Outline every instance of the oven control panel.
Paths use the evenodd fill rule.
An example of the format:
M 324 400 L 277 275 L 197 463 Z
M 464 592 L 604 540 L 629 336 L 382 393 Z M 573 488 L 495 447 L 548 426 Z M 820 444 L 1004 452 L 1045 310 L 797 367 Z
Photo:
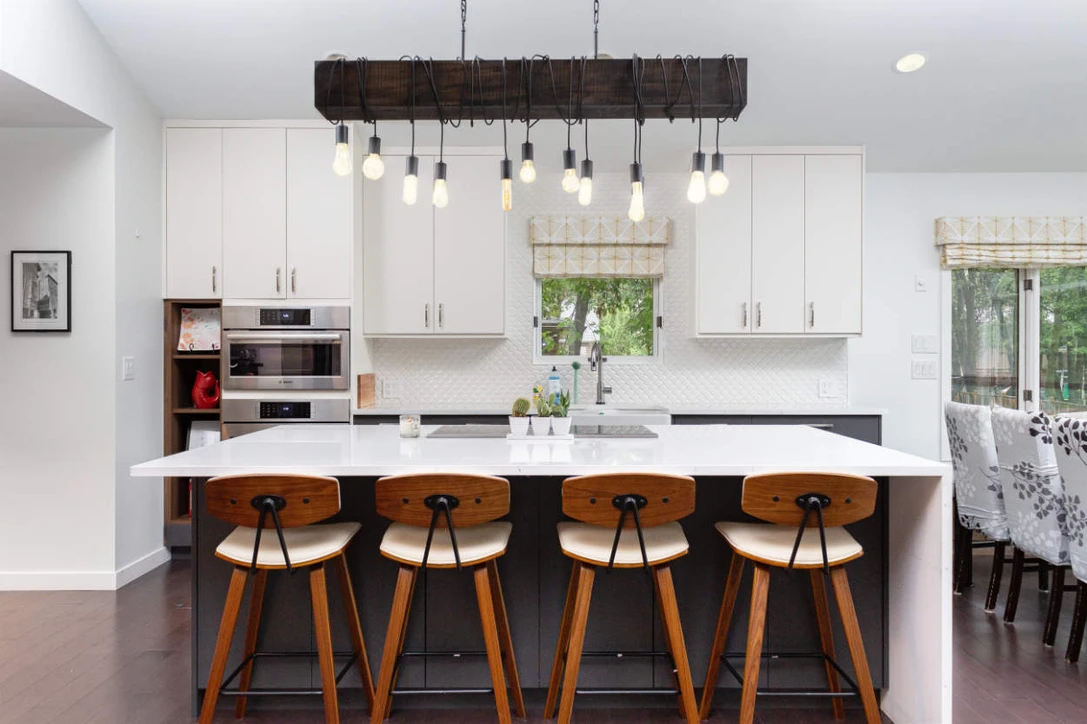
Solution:
M 311 308 L 260 308 L 259 313 L 259 323 L 261 327 L 287 326 L 294 327 L 311 325 Z
M 259 416 L 261 420 L 282 419 L 307 419 L 311 417 L 311 402 L 302 402 L 292 401 L 290 402 L 261 402 L 259 409 Z

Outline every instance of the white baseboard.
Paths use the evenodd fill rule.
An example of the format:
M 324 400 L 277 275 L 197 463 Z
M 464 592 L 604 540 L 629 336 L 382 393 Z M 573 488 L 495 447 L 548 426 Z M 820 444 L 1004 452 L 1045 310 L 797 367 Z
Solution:
M 154 551 L 118 570 L 115 577 L 115 588 L 119 589 L 131 582 L 171 560 L 171 554 L 164 546 Z
M 35 572 L 10 572 L 0 571 L 0 591 L 58 591 L 62 590 L 85 591 L 110 591 L 118 589 L 171 560 L 170 553 L 164 546 L 115 571 L 57 571 Z

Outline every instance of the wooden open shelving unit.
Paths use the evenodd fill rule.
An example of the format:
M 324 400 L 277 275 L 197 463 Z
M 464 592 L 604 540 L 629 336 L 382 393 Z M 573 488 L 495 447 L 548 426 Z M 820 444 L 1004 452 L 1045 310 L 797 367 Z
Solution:
M 219 352 L 179 352 L 177 348 L 182 308 L 222 308 L 219 300 L 164 300 L 164 456 L 186 450 L 191 421 L 213 419 L 221 422 L 219 409 L 198 409 L 192 406 L 191 392 L 197 371 L 213 371 L 221 381 L 221 356 Z M 188 478 L 164 478 L 164 542 L 168 549 L 191 547 L 191 518 L 189 514 L 190 499 Z

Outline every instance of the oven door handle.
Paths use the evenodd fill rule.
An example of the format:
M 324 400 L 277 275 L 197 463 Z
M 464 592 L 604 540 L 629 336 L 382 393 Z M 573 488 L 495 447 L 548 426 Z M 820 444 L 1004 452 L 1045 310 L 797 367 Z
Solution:
M 343 341 L 343 333 L 300 333 L 296 334 L 288 333 L 270 332 L 266 333 L 254 332 L 237 333 L 225 332 L 225 338 L 231 342 L 266 342 L 270 341 L 303 342 L 313 341 L 322 342 L 329 341 L 338 343 Z

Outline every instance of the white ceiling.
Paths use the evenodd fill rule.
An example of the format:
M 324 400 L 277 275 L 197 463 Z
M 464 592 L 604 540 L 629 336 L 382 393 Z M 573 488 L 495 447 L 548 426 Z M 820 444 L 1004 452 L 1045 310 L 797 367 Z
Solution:
M 726 52 L 749 58 L 749 104 L 738 125 L 726 125 L 721 141 L 730 145 L 868 145 L 870 170 L 933 171 L 1087 171 L 1087 2 L 1071 0 L 602 0 L 600 50 L 616 57 L 688 54 L 718 56 Z M 313 118 L 312 62 L 333 50 L 387 60 L 408 54 L 454 59 L 460 53 L 459 2 L 449 0 L 79 0 L 165 118 L 202 119 Z M 592 54 L 591 0 L 468 0 L 468 55 L 491 58 L 539 53 L 564 56 Z M 690 124 L 650 121 L 645 132 L 645 158 L 682 168 L 695 141 Z M 619 163 L 630 151 L 630 124 L 594 124 L 593 157 Z M 499 130 L 448 132 L 446 142 L 493 145 L 501 140 Z M 929 63 L 909 76 L 894 72 L 895 59 L 913 50 L 927 53 Z M 562 143 L 563 126 L 559 121 L 532 131 L 542 143 Z M 387 123 L 382 130 L 387 145 L 406 137 Z M 712 123 L 705 130 L 707 144 L 712 144 Z M 423 143 L 437 137 L 421 130 Z
M 0 127 L 101 127 L 100 123 L 94 119 L 8 74 L 0 71 Z

